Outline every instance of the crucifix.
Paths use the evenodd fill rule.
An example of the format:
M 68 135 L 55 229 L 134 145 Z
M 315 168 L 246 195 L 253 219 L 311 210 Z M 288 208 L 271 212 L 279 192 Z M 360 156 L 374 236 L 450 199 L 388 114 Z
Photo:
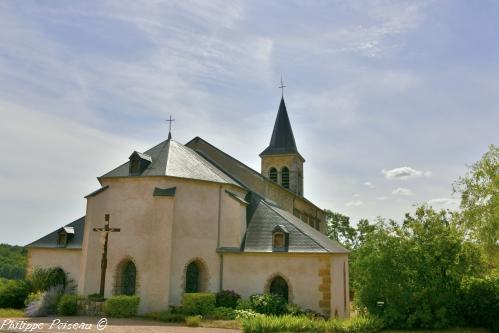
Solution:
M 168 118 L 166 121 L 167 122 L 169 122 L 169 132 L 168 139 L 171 139 L 172 135 L 171 137 L 171 132 L 172 122 L 176 120 L 174 118 L 173 120 L 170 114 L 169 120 Z
M 283 93 L 285 87 L 287 87 L 283 84 L 282 75 L 281 76 L 281 82 L 280 80 L 281 84 L 278 88 L 280 88 L 282 91 L 282 96 L 283 98 Z
M 101 269 L 100 292 L 100 296 L 104 296 L 105 277 L 106 277 L 107 262 L 108 240 L 109 232 L 120 232 L 120 228 L 110 228 L 109 224 L 110 216 L 109 214 L 105 214 L 105 224 L 103 228 L 93 228 L 93 232 L 104 232 L 104 246 L 102 254 L 101 263 Z

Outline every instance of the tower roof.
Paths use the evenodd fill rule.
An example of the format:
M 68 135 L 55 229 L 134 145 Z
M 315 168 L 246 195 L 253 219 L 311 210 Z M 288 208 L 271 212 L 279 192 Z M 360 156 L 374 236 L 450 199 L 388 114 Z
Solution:
M 284 100 L 285 99 L 281 98 L 280 104 L 272 135 L 269 146 L 259 155 L 261 156 L 265 155 L 288 154 L 299 154 L 296 145 L 291 125 Z

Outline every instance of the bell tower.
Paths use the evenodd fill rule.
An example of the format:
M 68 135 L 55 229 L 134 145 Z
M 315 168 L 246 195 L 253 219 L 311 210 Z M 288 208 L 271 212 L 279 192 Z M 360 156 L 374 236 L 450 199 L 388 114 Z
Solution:
M 261 174 L 282 186 L 290 190 L 300 196 L 303 196 L 303 164 L 305 160 L 298 152 L 286 107 L 283 97 L 282 96 L 280 103 L 269 146 L 259 155 L 261 158 Z

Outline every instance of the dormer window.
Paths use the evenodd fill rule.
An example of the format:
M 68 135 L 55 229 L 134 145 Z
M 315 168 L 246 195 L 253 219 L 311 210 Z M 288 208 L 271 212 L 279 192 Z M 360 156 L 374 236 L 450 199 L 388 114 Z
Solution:
M 58 233 L 57 244 L 59 247 L 66 247 L 68 243 L 74 236 L 74 228 L 72 227 L 64 227 L 60 229 L 59 229 Z
M 272 235 L 272 250 L 275 252 L 287 252 L 289 243 L 289 233 L 285 227 L 281 225 L 277 225 L 273 230 Z
M 277 169 L 273 167 L 271 168 L 270 168 L 269 172 L 269 176 L 270 180 L 271 180 L 276 183 L 277 183 L 278 173 L 277 174 Z
M 136 151 L 134 151 L 129 158 L 130 161 L 129 166 L 129 174 L 132 175 L 140 175 L 148 166 L 152 161 L 152 158 L 148 155 L 140 153 Z

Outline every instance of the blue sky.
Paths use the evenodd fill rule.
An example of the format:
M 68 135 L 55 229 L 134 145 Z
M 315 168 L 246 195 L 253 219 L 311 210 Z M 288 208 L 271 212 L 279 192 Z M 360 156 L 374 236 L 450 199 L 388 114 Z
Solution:
M 320 206 L 349 215 L 354 220 L 379 216 L 400 220 L 418 204 L 428 202 L 437 208 L 455 208 L 458 202 L 452 195 L 452 182 L 465 173 L 468 165 L 479 159 L 490 143 L 499 144 L 499 1 L 163 1 L 5 1 L 0 1 L 0 148 L 3 157 L 0 166 L 0 242 L 23 245 L 85 214 L 85 195 L 100 187 L 96 178 L 126 160 L 133 150 L 143 151 L 166 138 L 168 129 L 165 119 L 174 115 L 173 138 L 183 143 L 198 135 L 259 171 L 259 153 L 268 145 L 280 98 L 279 81 L 282 72 L 287 87 L 284 94 L 299 150 L 305 158 L 305 196 Z

